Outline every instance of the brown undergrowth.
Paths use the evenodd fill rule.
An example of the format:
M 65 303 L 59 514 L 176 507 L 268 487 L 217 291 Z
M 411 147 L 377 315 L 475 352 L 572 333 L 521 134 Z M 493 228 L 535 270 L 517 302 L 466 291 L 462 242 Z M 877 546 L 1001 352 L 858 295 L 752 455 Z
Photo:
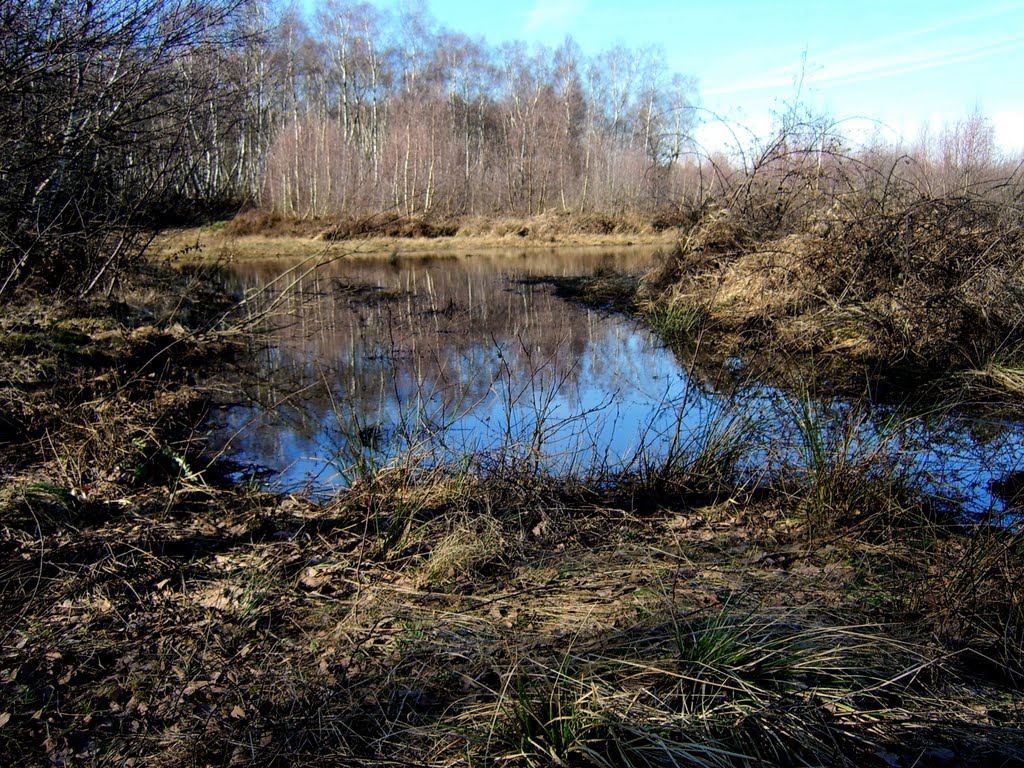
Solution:
M 439 476 L 412 489 L 393 476 L 370 482 L 326 504 L 182 483 L 91 515 L 54 491 L 25 491 L 5 501 L 5 609 L 1 750 L 13 764 L 138 765 L 665 765 L 948 765 L 1024 759 L 1020 734 L 1017 606 L 1007 606 L 1004 580 L 1020 578 L 1018 544 L 996 531 L 979 540 L 942 526 L 905 529 L 884 544 L 854 529 L 811 541 L 789 501 L 775 494 L 694 506 L 679 497 L 614 505 L 565 484 L 521 486 Z M 8 511 L 23 504 L 21 523 Z
M 1020 174 L 935 190 L 928 181 L 908 174 L 906 157 L 872 166 L 855 159 L 794 152 L 769 157 L 713 204 L 705 205 L 699 220 L 642 281 L 635 300 L 656 326 L 691 325 L 690 338 L 702 331 L 705 348 L 717 348 L 720 354 L 792 369 L 797 358 L 813 358 L 818 371 L 831 378 L 850 372 L 895 381 L 938 383 L 948 389 L 965 388 L 972 394 L 1018 396 L 1022 344 L 1021 319 L 1024 315 L 1024 213 L 1020 203 Z
M 327 251 L 343 251 L 350 256 L 389 257 L 395 254 L 435 256 L 441 253 L 466 254 L 493 250 L 520 253 L 524 249 L 548 249 L 556 246 L 589 247 L 594 246 L 671 245 L 683 220 L 681 212 L 667 211 L 661 215 L 552 213 L 529 216 L 460 217 L 441 219 L 419 216 L 407 217 L 384 213 L 371 216 L 324 219 L 294 219 L 267 212 L 249 211 L 227 221 L 160 234 L 150 248 L 150 254 L 182 261 L 210 263 L 218 260 L 273 259 L 321 254 Z
M 637 235 L 674 229 L 689 222 L 681 212 L 671 209 L 646 213 L 617 213 L 555 211 L 529 216 L 494 215 L 490 216 L 454 216 L 444 217 L 421 215 L 405 216 L 392 212 L 310 219 L 287 217 L 274 212 L 257 209 L 240 213 L 223 225 L 223 232 L 230 236 L 266 235 L 271 236 L 309 236 L 331 241 L 370 238 L 410 238 L 491 237 L 546 241 L 570 235 Z

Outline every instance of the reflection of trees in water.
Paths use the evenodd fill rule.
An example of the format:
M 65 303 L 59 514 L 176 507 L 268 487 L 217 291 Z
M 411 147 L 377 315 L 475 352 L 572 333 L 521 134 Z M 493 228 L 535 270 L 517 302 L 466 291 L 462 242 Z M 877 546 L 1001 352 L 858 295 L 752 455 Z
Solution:
M 546 449 L 604 451 L 617 439 L 616 450 L 643 446 L 655 453 L 680 424 L 687 445 L 698 443 L 718 419 L 739 415 L 752 421 L 746 460 L 755 476 L 799 459 L 798 392 L 771 387 L 725 360 L 680 350 L 682 365 L 622 319 L 567 304 L 542 287 L 516 278 L 548 273 L 589 273 L 601 258 L 579 256 L 575 261 L 544 254 L 527 259 L 481 258 L 386 263 L 349 261 L 311 274 L 284 297 L 268 291 L 262 302 L 278 302 L 266 345 L 253 353 L 251 374 L 243 380 L 244 394 L 263 409 L 237 409 L 228 419 L 235 429 L 257 415 L 262 426 L 246 433 L 244 452 L 278 469 L 313 455 L 347 466 L 362 460 L 367 452 L 396 450 L 428 440 L 458 452 L 487 428 L 507 444 L 544 441 Z M 975 510 L 992 503 L 991 482 L 1020 469 L 1024 433 L 1019 426 L 944 413 L 921 416 L 861 402 L 815 399 L 824 436 L 837 451 L 886 452 L 922 485 L 938 493 L 966 498 Z M 255 290 L 280 274 L 281 267 L 245 265 L 236 277 L 240 289 Z M 627 458 L 608 451 L 609 461 Z
M 267 344 L 253 359 L 255 377 L 246 383 L 246 394 L 266 407 L 282 404 L 277 415 L 304 438 L 337 445 L 359 435 L 370 440 L 403 429 L 405 442 L 413 442 L 418 427 L 442 429 L 475 410 L 490 413 L 496 406 L 540 410 L 544 393 L 558 392 L 560 410 L 583 411 L 592 405 L 581 399 L 581 389 L 614 392 L 621 387 L 621 377 L 630 375 L 634 347 L 621 319 L 608 319 L 600 313 L 573 308 L 551 294 L 550 289 L 515 278 L 549 273 L 585 273 L 608 263 L 609 256 L 566 255 L 542 254 L 528 258 L 483 258 L 410 261 L 396 269 L 388 264 L 352 261 L 311 274 L 284 297 L 269 289 L 261 301 L 275 304 L 276 312 Z M 238 272 L 238 289 L 253 291 L 280 274 L 280 268 L 256 267 Z M 286 438 L 263 428 L 249 438 L 251 447 L 261 455 L 278 455 L 283 448 L 273 441 Z M 614 267 L 635 267 L 635 258 L 620 258 Z

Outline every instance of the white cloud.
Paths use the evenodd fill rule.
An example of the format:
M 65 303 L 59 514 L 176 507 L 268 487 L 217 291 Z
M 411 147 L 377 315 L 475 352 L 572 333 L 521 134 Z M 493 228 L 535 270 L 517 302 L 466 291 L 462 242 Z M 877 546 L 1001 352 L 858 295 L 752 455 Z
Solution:
M 997 145 L 1010 152 L 1024 153 L 1024 110 L 1002 110 L 994 113 L 991 117 L 995 129 Z
M 534 34 L 550 32 L 560 35 L 567 30 L 572 24 L 585 10 L 586 0 L 537 0 L 534 6 L 527 14 L 526 31 Z
M 1024 2 L 988 4 L 969 12 L 941 17 L 926 23 L 894 30 L 887 34 L 869 36 L 832 46 L 827 38 L 804 47 L 808 58 L 805 85 L 817 88 L 827 88 L 873 82 L 946 67 L 951 67 L 981 59 L 995 60 L 1012 56 L 1024 49 L 1024 33 L 1022 29 Z M 721 77 L 704 92 L 707 97 L 791 90 L 799 67 L 789 50 L 784 61 L 777 47 L 768 47 L 758 53 L 763 66 L 725 80 Z
M 846 85 L 872 81 L 1009 53 L 1024 48 L 1024 36 L 1015 34 L 977 44 L 962 44 L 957 47 L 920 48 L 915 50 L 873 56 L 852 57 L 840 59 L 829 57 L 817 64 L 816 71 L 808 72 L 808 81 L 816 85 Z M 705 96 L 718 96 L 749 92 L 782 89 L 793 84 L 793 70 L 777 69 L 757 77 L 706 90 Z
M 852 62 L 839 62 L 832 71 L 826 70 L 821 78 L 816 78 L 820 83 L 847 84 L 870 81 L 974 60 L 1007 53 L 1024 48 L 1024 37 L 1016 36 L 1009 38 L 956 49 L 931 50 L 923 49 L 904 56 L 896 55 L 883 60 Z

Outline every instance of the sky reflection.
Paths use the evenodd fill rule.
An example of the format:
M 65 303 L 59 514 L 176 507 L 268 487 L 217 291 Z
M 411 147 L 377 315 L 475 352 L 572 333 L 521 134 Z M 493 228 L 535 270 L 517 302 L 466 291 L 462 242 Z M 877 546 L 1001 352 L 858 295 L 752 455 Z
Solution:
M 274 469 L 273 485 L 284 490 L 325 494 L 348 485 L 364 473 L 413 456 L 427 464 L 466 461 L 512 466 L 528 463 L 534 471 L 580 475 L 613 473 L 669 454 L 697 450 L 727 431 L 747 444 L 739 470 L 753 477 L 809 462 L 808 423 L 816 425 L 833 461 L 873 462 L 895 469 L 941 497 L 956 499 L 976 514 L 1006 506 L 992 495 L 990 483 L 1022 467 L 1024 432 L 1019 425 L 980 422 L 946 414 L 928 418 L 834 400 L 813 402 L 754 382 L 736 383 L 732 371 L 702 371 L 701 383 L 689 378 L 678 357 L 632 319 L 567 303 L 530 278 L 548 275 L 587 275 L 598 269 L 640 270 L 650 263 L 651 253 L 638 249 L 615 253 L 557 251 L 404 261 L 339 261 L 314 272 L 281 302 L 267 343 L 254 353 L 250 373 L 239 380 L 247 403 L 227 410 L 217 437 L 237 462 Z M 234 269 L 238 289 L 253 291 L 271 281 L 285 266 L 244 262 Z

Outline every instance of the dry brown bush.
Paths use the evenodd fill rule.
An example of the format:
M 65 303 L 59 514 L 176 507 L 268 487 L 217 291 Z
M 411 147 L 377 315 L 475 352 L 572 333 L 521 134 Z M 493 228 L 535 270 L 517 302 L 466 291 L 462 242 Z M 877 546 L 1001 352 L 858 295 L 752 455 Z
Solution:
M 235 237 L 240 237 L 256 235 L 281 237 L 286 236 L 310 236 L 323 227 L 323 223 L 317 220 L 295 218 L 283 216 L 275 211 L 263 209 L 255 209 L 240 213 L 227 222 L 224 227 L 224 234 Z
M 852 351 L 884 365 L 907 364 L 926 369 L 984 367 L 994 355 L 1016 355 L 1021 346 L 1020 325 L 1024 312 L 1024 211 L 1020 169 L 982 151 L 976 127 L 940 137 L 937 148 L 913 158 L 890 147 L 845 150 L 843 140 L 824 131 L 778 136 L 745 169 L 718 168 L 722 192 L 711 198 L 691 202 L 690 209 L 701 213 L 674 251 L 662 257 L 641 284 L 639 298 L 645 302 L 686 303 L 705 309 L 718 328 L 741 333 L 756 328 L 760 341 L 783 342 L 787 349 Z

